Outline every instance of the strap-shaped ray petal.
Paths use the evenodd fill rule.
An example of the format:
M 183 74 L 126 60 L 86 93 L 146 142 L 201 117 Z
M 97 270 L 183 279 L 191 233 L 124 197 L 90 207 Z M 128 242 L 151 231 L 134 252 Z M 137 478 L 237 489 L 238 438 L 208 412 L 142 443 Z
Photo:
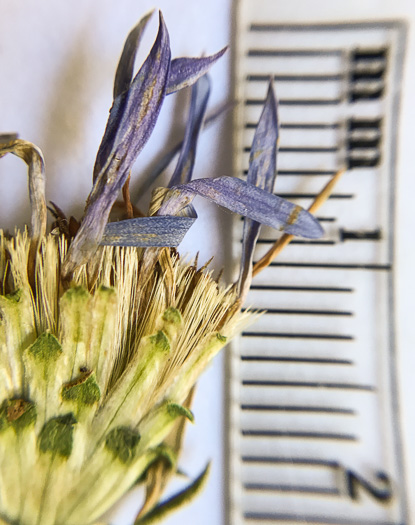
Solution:
M 276 172 L 276 166 L 277 144 L 279 133 L 278 129 L 277 106 L 272 81 L 270 81 L 267 95 L 264 107 L 257 125 L 250 153 L 249 166 L 247 178 L 247 182 L 267 191 L 272 193 L 274 187 Z M 258 237 L 260 232 L 261 224 L 245 217 L 242 242 L 242 251 L 240 271 L 237 287 L 239 295 L 243 301 L 252 281 L 252 271 L 254 251 Z
M 115 222 L 107 223 L 100 245 L 148 247 L 177 247 L 180 243 L 185 235 L 196 219 L 196 215 L 191 216 L 181 217 L 161 216 L 143 217 Z
M 87 260 L 94 251 L 101 239 L 111 208 L 128 176 L 129 170 L 152 133 L 164 99 L 169 75 L 170 59 L 169 37 L 163 18 L 160 12 L 159 28 L 158 35 L 149 55 L 138 72 L 128 90 L 117 97 L 111 110 L 106 130 L 98 153 L 94 171 L 95 177 L 94 185 L 88 199 L 85 214 L 80 228 L 68 252 L 63 269 L 64 275 L 68 275 L 78 266 Z
M 206 57 L 182 57 L 171 60 L 169 79 L 166 90 L 166 94 L 172 94 L 195 83 L 201 77 L 206 74 L 214 63 L 221 58 L 228 48 L 226 47 L 214 54 Z M 124 45 L 123 51 L 118 64 L 115 78 L 113 96 L 114 100 L 121 94 L 129 88 L 132 80 L 135 60 L 142 36 L 154 12 L 154 9 L 144 16 L 130 32 Z
M 115 100 L 111 109 L 106 129 L 98 152 L 94 169 L 94 181 L 103 176 L 106 179 L 113 177 L 114 173 L 127 173 L 145 144 L 154 128 L 165 94 L 169 76 L 170 60 L 170 48 L 168 32 L 163 17 L 160 11 L 159 16 L 159 32 L 150 53 L 127 90 L 120 94 Z
M 121 57 L 118 64 L 114 82 L 113 98 L 116 99 L 121 94 L 129 88 L 133 77 L 134 65 L 136 56 L 144 31 L 154 12 L 154 9 L 144 16 L 130 32 L 125 42 Z
M 317 238 L 321 236 L 323 231 L 317 219 L 304 209 L 284 199 L 237 178 L 227 176 L 218 178 L 193 180 L 186 184 L 172 188 L 170 196 L 165 200 L 158 213 L 160 215 L 175 215 L 181 209 L 190 204 L 196 195 L 201 196 L 236 213 L 250 218 L 261 223 L 282 231 L 307 238 Z
M 181 231 L 170 235 L 157 231 L 158 226 L 156 221 L 152 224 L 144 224 L 147 218 L 136 219 L 134 225 L 132 220 L 124 221 L 107 225 L 105 235 L 107 244 L 137 246 L 152 246 L 157 247 L 174 245 L 172 239 L 185 234 L 185 229 L 190 227 L 196 217 L 191 204 L 195 196 L 201 196 L 234 212 L 284 232 L 309 238 L 318 238 L 324 233 L 316 218 L 301 207 L 257 187 L 249 183 L 233 177 L 222 177 L 213 179 L 198 179 L 173 188 L 158 211 L 156 217 L 168 219 L 168 227 L 172 229 L 177 228 Z M 140 231 L 134 240 L 134 228 L 140 225 L 140 220 L 145 228 L 145 239 L 140 236 Z M 157 252 L 147 254 L 149 259 L 156 260 Z M 175 216 L 186 210 L 187 217 L 181 217 Z M 185 223 L 186 218 L 191 219 Z
M 192 85 L 200 78 L 208 72 L 210 68 L 226 51 L 227 46 L 215 54 L 210 56 L 197 58 L 189 57 L 183 57 L 172 60 L 168 86 L 167 89 L 167 94 L 171 94 L 179 90 Z
M 193 85 L 192 90 L 190 109 L 183 144 L 176 167 L 169 184 L 170 187 L 185 183 L 191 180 L 195 159 L 197 142 L 203 123 L 209 97 L 210 93 L 210 82 L 208 76 L 204 75 Z

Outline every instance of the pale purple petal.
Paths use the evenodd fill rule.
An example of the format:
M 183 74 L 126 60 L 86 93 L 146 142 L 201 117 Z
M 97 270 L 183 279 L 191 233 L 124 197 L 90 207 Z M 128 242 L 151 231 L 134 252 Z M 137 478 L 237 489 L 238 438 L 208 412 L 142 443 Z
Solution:
M 111 223 L 107 223 L 100 245 L 148 247 L 175 247 L 179 245 L 185 235 L 196 219 L 196 217 L 188 217 L 155 216 L 151 217 L 143 217 Z
M 272 192 L 274 187 L 276 172 L 277 141 L 279 136 L 277 113 L 277 106 L 272 81 L 270 81 L 267 95 L 264 107 L 257 125 L 250 153 L 247 182 L 267 191 Z M 257 240 L 260 232 L 261 224 L 245 217 L 242 241 L 242 251 L 240 269 L 240 273 L 237 286 L 239 295 L 243 300 L 250 286 L 252 278 L 252 268 L 254 252 Z
M 86 211 L 79 230 L 71 245 L 64 264 L 64 274 L 69 275 L 78 266 L 84 262 L 93 254 L 101 239 L 111 208 L 126 180 L 132 165 L 152 133 L 165 95 L 170 63 L 170 49 L 168 32 L 160 12 L 160 22 L 158 35 L 150 53 L 137 74 L 129 89 L 117 97 L 111 110 L 106 130 L 98 153 L 94 171 L 95 181 L 87 202 Z
M 169 184 L 169 187 L 185 183 L 191 180 L 195 160 L 196 152 L 197 142 L 204 118 L 210 93 L 210 82 L 207 75 L 203 75 L 193 86 L 192 91 L 190 109 L 183 144 L 176 167 Z
M 290 234 L 302 236 L 308 238 L 317 238 L 321 236 L 323 231 L 317 219 L 304 209 L 284 199 L 259 188 L 251 184 L 234 177 L 222 177 L 211 179 L 198 179 L 172 189 L 171 197 L 165 201 L 159 211 L 159 215 L 174 215 L 181 209 L 192 202 L 193 198 L 197 195 L 201 196 L 240 215 L 246 216 L 261 223 Z
M 125 42 L 122 54 L 119 61 L 115 77 L 114 83 L 113 98 L 116 99 L 121 94 L 129 88 L 133 77 L 134 65 L 137 52 L 145 29 L 155 10 L 153 10 L 145 15 L 130 32 Z
M 165 95 L 170 63 L 170 50 L 168 33 L 161 13 L 159 13 L 160 23 L 158 35 L 150 53 L 135 77 L 128 90 L 117 97 L 114 101 L 103 138 L 98 152 L 94 169 L 94 180 L 103 175 L 105 179 L 112 178 L 114 173 L 128 172 L 148 139 L 155 125 Z
M 167 94 L 171 94 L 193 84 L 201 77 L 207 73 L 212 65 L 227 51 L 227 46 L 217 53 L 206 57 L 194 58 L 183 57 L 172 60 L 168 85 L 167 90 Z
M 277 112 L 277 104 L 274 92 L 272 81 L 269 84 L 268 91 L 263 110 L 257 125 L 255 132 L 250 154 L 247 181 L 256 186 L 269 192 L 273 192 L 276 173 L 276 166 L 277 144 L 279 134 Z

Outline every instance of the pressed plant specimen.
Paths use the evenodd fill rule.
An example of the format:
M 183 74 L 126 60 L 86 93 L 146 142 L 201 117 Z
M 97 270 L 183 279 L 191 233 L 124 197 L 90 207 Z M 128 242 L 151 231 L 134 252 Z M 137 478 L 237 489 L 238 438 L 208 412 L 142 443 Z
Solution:
M 273 194 L 278 136 L 277 105 L 271 83 L 252 146 L 247 181 L 231 177 L 192 180 L 198 134 L 203 126 L 210 87 L 206 72 L 225 51 L 207 57 L 171 59 L 168 32 L 160 12 L 158 35 L 149 54 L 134 77 L 133 73 L 136 50 L 151 14 L 145 16 L 128 36 L 115 77 L 113 104 L 94 167 L 93 184 L 82 219 L 67 218 L 58 205 L 50 205 L 55 220 L 48 234 L 43 154 L 35 145 L 12 136 L 1 135 L 0 156 L 12 153 L 27 162 L 32 213 L 30 230 L 0 234 L 0 518 L 4 523 L 24 525 L 81 525 L 98 523 L 100 517 L 134 485 L 141 482 L 147 485 L 147 500 L 135 523 L 149 523 L 191 496 L 201 485 L 206 472 L 185 492 L 163 505 L 157 503 L 169 477 L 176 471 L 184 420 L 194 420 L 189 407 L 192 390 L 201 373 L 220 349 L 258 314 L 241 309 L 252 278 L 294 234 L 314 238 L 323 234 L 320 225 L 309 212 Z M 197 261 L 184 261 L 175 248 L 197 216 L 191 202 L 198 194 L 245 217 L 241 269 L 238 281 L 226 287 L 205 266 L 198 268 Z M 161 165 L 169 163 L 178 152 L 178 160 L 168 186 L 154 190 L 148 214 L 143 214 L 131 203 L 129 189 L 131 167 L 153 131 L 165 96 L 193 85 L 186 133 L 177 151 L 168 152 Z M 286 232 L 262 261 L 253 266 L 253 254 L 261 223 Z M 333 180 L 323 191 L 314 206 L 318 205 L 330 191 Z

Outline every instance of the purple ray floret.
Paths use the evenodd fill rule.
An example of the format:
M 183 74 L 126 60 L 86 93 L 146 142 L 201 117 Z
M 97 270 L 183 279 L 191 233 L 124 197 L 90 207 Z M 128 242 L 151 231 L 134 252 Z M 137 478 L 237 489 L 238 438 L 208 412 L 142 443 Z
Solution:
M 134 28 L 130 32 L 126 40 L 121 57 L 119 61 L 115 77 L 113 95 L 114 100 L 121 94 L 129 88 L 133 77 L 134 65 L 136 56 L 144 31 L 154 12 L 154 10 L 144 16 Z
M 317 219 L 304 209 L 284 199 L 237 178 L 231 177 L 219 177 L 193 180 L 186 184 L 172 188 L 172 196 L 162 206 L 159 211 L 159 215 L 174 215 L 190 203 L 197 194 L 236 213 L 250 218 L 261 223 L 290 234 L 302 236 L 308 238 L 317 238 L 321 236 L 323 231 Z
M 240 286 L 249 281 L 253 254 L 261 223 L 291 234 L 312 238 L 321 236 L 322 230 L 317 220 L 305 210 L 273 194 L 276 166 L 276 155 L 278 132 L 275 96 L 271 85 L 255 134 L 251 153 L 247 182 L 231 177 L 191 180 L 198 136 L 203 124 L 210 88 L 205 72 L 225 53 L 226 48 L 212 56 L 199 58 L 181 58 L 171 61 L 169 37 L 161 12 L 159 15 L 159 27 L 156 39 L 148 56 L 133 79 L 133 73 L 136 54 L 143 33 L 152 13 L 144 17 L 128 36 L 119 64 L 114 85 L 114 99 L 107 125 L 97 156 L 94 168 L 94 184 L 88 199 L 84 216 L 79 229 L 71 244 L 64 264 L 63 273 L 68 276 L 92 255 L 100 243 L 140 246 L 162 246 L 177 242 L 178 235 L 162 232 L 162 227 L 184 231 L 193 221 L 179 223 L 178 214 L 194 218 L 196 215 L 191 203 L 195 196 L 199 195 L 247 218 L 244 231 L 242 268 Z M 165 96 L 197 82 L 192 91 L 191 109 L 180 156 L 170 184 L 171 190 L 156 215 L 170 217 L 165 221 L 136 219 L 106 226 L 111 209 L 127 179 L 132 166 L 154 129 Z
M 196 217 L 188 217 L 155 216 L 151 217 L 143 217 L 115 222 L 107 224 L 100 245 L 124 246 L 157 247 L 177 247 L 181 242 L 183 238 L 196 219 Z
M 184 140 L 178 161 L 176 167 L 169 184 L 170 187 L 176 185 L 185 183 L 191 180 L 193 171 L 196 153 L 197 142 L 203 123 L 209 97 L 210 93 L 210 82 L 208 76 L 204 75 L 193 85 L 192 90 L 190 109 Z
M 132 165 L 147 141 L 155 125 L 166 91 L 170 65 L 170 47 L 168 33 L 161 12 L 158 35 L 149 55 L 135 77 L 129 88 L 116 98 L 110 112 L 107 126 L 97 156 L 94 172 L 95 180 L 103 174 L 105 179 L 111 178 L 115 172 L 118 178 L 124 178 L 123 184 Z
M 217 53 L 210 56 L 198 58 L 191 58 L 185 57 L 172 60 L 169 81 L 167 89 L 167 94 L 170 94 L 193 84 L 201 77 L 207 73 L 210 68 L 215 62 L 221 58 L 228 48 L 226 47 Z
M 256 186 L 269 192 L 273 191 L 276 175 L 276 167 L 277 145 L 279 134 L 277 112 L 277 106 L 272 81 L 270 81 L 267 95 L 264 107 L 257 125 L 250 153 L 247 182 Z M 260 232 L 261 224 L 246 217 L 244 223 L 242 252 L 240 269 L 240 273 L 238 281 L 238 292 L 242 298 L 247 294 L 252 278 L 252 268 L 254 252 L 258 237 Z
M 165 95 L 170 65 L 170 48 L 168 32 L 160 12 L 158 35 L 149 55 L 138 72 L 128 90 L 117 97 L 111 109 L 107 127 L 99 149 L 94 170 L 94 185 L 88 199 L 85 214 L 79 231 L 70 248 L 66 261 L 65 273 L 69 273 L 87 258 L 100 241 L 112 207 L 128 176 L 131 167 L 153 131 Z

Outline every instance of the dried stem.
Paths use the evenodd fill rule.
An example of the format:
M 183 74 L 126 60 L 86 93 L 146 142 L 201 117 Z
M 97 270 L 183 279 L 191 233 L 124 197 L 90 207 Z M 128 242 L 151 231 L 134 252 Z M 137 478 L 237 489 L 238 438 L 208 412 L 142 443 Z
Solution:
M 130 197 L 130 182 L 131 174 L 129 174 L 127 179 L 122 189 L 123 197 L 125 205 L 127 218 L 130 219 L 134 217 L 133 205 L 132 205 Z
M 270 249 L 253 267 L 253 276 L 257 275 L 261 271 L 267 267 L 291 241 L 295 235 L 285 234 L 277 240 Z M 311 205 L 307 210 L 311 213 L 315 213 L 330 196 L 335 186 L 345 172 L 345 169 L 340 169 L 326 185 L 317 196 Z

